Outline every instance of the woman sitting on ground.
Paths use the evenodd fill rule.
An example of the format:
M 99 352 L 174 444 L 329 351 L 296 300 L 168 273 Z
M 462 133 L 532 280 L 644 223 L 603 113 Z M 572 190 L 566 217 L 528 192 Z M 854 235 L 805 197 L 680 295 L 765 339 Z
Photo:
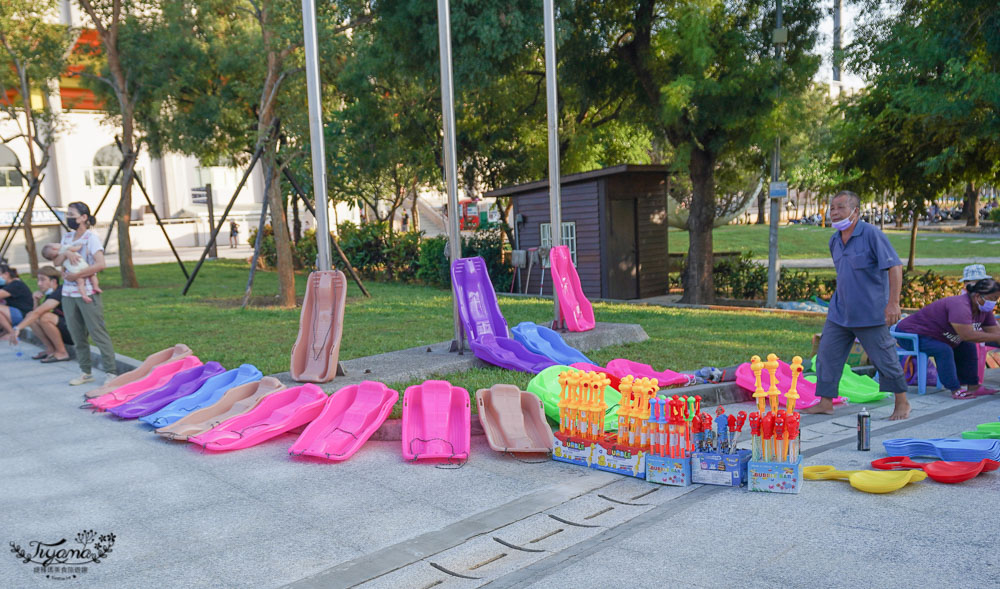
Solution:
M 70 357 L 64 345 L 73 343 L 69 333 L 61 307 L 62 289 L 60 282 L 61 272 L 52 266 L 45 266 L 38 270 L 37 281 L 41 292 L 36 293 L 36 306 L 22 321 L 13 327 L 12 345 L 25 328 L 37 322 L 35 332 L 45 349 L 32 358 L 45 363 L 68 361 Z
M 919 349 L 935 359 L 938 376 L 942 384 L 951 390 L 955 399 L 966 399 L 995 394 L 998 390 L 981 386 L 978 376 L 979 357 L 976 344 L 980 342 L 1000 342 L 1000 330 L 993 312 L 1000 295 L 1000 283 L 990 278 L 986 278 L 966 286 L 965 294 L 948 297 L 935 301 L 897 324 L 895 331 L 918 334 Z
M 17 270 L 5 264 L 0 264 L 0 340 L 6 339 L 10 337 L 13 326 L 20 322 L 33 308 L 32 294 L 30 288 L 20 280 Z

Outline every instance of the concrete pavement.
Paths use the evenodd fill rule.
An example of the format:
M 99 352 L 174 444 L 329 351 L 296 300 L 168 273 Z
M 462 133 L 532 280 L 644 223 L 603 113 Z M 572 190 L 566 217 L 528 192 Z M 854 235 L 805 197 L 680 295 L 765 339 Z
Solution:
M 992 586 L 1000 563 L 995 549 L 1000 473 L 989 473 L 957 486 L 926 481 L 889 495 L 867 495 L 840 481 L 807 481 L 801 496 L 779 496 L 706 486 L 671 488 L 555 462 L 527 463 L 490 451 L 481 435 L 473 438 L 472 459 L 458 470 L 403 461 L 398 442 L 368 442 L 356 456 L 340 464 L 288 458 L 292 434 L 240 452 L 208 455 L 191 446 L 161 440 L 139 424 L 79 409 L 82 391 L 64 384 L 77 370 L 71 363 L 44 365 L 14 356 L 12 348 L 0 345 L 0 393 L 1 495 L 0 538 L 28 550 L 31 541 L 75 543 L 77 533 L 86 530 L 115 535 L 112 551 L 84 572 L 57 573 L 71 578 L 58 582 L 7 552 L 0 560 L 3 587 L 339 587 L 360 584 L 369 587 L 595 587 L 608 585 L 706 587 Z M 868 461 L 885 455 L 880 440 L 898 437 L 948 437 L 1000 416 L 1000 395 L 966 402 L 936 393 L 914 399 L 914 418 L 902 423 L 884 421 L 889 405 L 873 407 L 873 452 L 854 451 L 854 406 L 832 417 L 804 416 L 805 463 L 864 469 Z

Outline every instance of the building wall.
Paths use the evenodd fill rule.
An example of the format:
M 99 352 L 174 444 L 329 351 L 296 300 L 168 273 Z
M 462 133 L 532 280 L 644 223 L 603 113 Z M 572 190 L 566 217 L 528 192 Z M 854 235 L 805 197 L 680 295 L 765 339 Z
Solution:
M 640 299 L 665 294 L 667 290 L 667 248 L 666 179 L 664 174 L 618 174 L 607 177 L 607 199 L 637 199 L 637 246 L 639 289 Z
M 580 277 L 582 289 L 588 298 L 601 298 L 601 263 L 599 218 L 598 179 L 561 186 L 562 214 L 563 222 L 576 222 L 577 256 L 577 271 Z M 519 248 L 526 249 L 540 246 L 540 224 L 549 222 L 548 188 L 543 188 L 514 198 L 514 215 L 523 214 L 527 221 L 519 227 Z M 550 270 L 546 268 L 543 286 L 537 263 L 528 281 L 522 280 L 527 292 L 537 294 L 541 285 L 543 294 L 552 294 Z

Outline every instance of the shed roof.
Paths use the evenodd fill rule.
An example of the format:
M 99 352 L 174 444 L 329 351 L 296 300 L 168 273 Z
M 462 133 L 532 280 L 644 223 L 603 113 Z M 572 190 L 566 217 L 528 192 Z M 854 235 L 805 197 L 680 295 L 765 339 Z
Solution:
M 646 173 L 653 173 L 664 174 L 669 172 L 667 165 L 650 165 L 624 164 L 605 168 L 562 176 L 559 181 L 561 186 L 587 181 L 606 176 L 623 174 Z M 493 197 L 506 196 L 517 197 L 529 192 L 548 187 L 548 179 L 545 179 L 506 187 L 487 192 L 482 196 L 486 197 Z

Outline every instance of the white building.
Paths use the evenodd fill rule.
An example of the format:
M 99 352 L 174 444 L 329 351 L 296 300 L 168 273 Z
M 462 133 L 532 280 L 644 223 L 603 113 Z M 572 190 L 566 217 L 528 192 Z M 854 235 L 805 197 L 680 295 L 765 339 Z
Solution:
M 63 128 L 51 149 L 50 160 L 44 171 L 40 194 L 56 211 L 63 211 L 69 202 L 81 201 L 97 212 L 98 232 L 103 238 L 114 215 L 120 195 L 119 178 L 112 183 L 122 157 L 114 142 L 119 129 L 109 121 L 92 94 L 82 86 L 78 78 L 64 77 L 49 87 L 49 98 L 54 109 L 60 111 Z M 232 196 L 245 169 L 202 166 L 196 158 L 177 154 L 166 154 L 158 159 L 141 150 L 135 168 L 136 172 L 176 246 L 205 246 L 210 230 L 204 187 L 211 185 L 216 223 Z M 26 172 L 30 170 L 28 148 L 22 139 L 0 145 L 0 237 L 18 220 L 16 214 L 29 186 L 17 173 L 17 165 Z M 132 192 L 132 246 L 135 251 L 166 249 L 167 244 L 139 187 L 135 185 Z M 245 243 L 251 226 L 256 227 L 264 198 L 264 183 L 261 168 L 257 165 L 235 201 L 230 216 L 241 225 L 240 240 Z M 99 43 L 95 30 L 85 28 L 90 24 L 87 16 L 73 2 L 63 0 L 59 18 L 62 23 L 84 29 L 78 43 Z M 33 217 L 36 241 L 42 242 L 58 238 L 58 222 L 41 201 L 36 200 Z M 6 254 L 12 265 L 24 267 L 27 263 L 22 230 Z M 16 135 L 17 123 L 0 114 L 0 138 Z M 338 205 L 337 216 L 340 220 L 358 220 L 358 212 L 345 205 Z M 303 223 L 315 228 L 315 219 L 302 207 L 300 214 Z M 41 89 L 35 87 L 32 99 L 35 106 L 42 103 Z M 228 227 L 220 235 L 221 244 L 228 240 Z M 109 243 L 108 253 L 116 251 L 114 237 Z

